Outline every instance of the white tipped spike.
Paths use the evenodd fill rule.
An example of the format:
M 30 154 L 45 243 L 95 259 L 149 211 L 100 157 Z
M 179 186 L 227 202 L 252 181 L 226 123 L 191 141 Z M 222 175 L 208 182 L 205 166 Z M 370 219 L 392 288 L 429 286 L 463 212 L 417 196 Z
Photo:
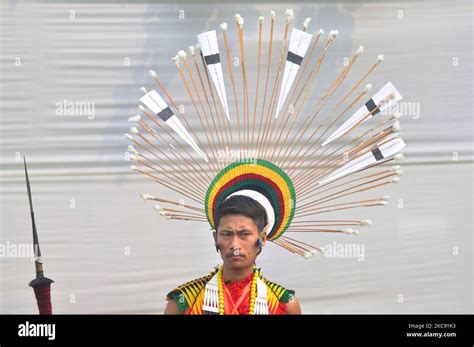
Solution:
M 225 22 L 221 23 L 220 26 L 221 30 L 226 31 L 228 26 L 229 25 Z
M 400 123 L 397 121 L 395 122 L 394 122 L 392 126 L 392 130 L 395 132 L 400 131 L 401 129 Z
M 393 177 L 391 181 L 391 183 L 398 183 L 400 181 L 399 177 Z
M 137 171 L 137 167 L 135 165 L 131 165 L 130 168 L 132 171 Z
M 175 65 L 179 67 L 180 66 L 179 63 L 179 57 L 177 56 L 175 56 L 171 58 Z
M 147 92 L 147 91 L 145 87 L 144 86 L 139 89 L 139 90 L 143 92 L 145 95 Z
M 396 170 L 395 172 L 397 176 L 402 176 L 404 173 L 404 171 L 402 170 Z
M 303 25 L 304 29 L 306 30 L 308 28 L 311 21 L 311 17 L 308 17 L 304 20 Z
M 312 256 L 311 252 L 305 252 L 303 256 L 304 256 L 305 259 L 308 259 L 312 257 Z
M 155 71 L 153 70 L 149 70 L 149 75 L 154 78 L 157 78 L 157 75 Z
M 139 132 L 137 128 L 135 127 L 131 127 L 130 130 L 131 133 L 134 134 L 138 134 Z
M 373 86 L 371 84 L 367 84 L 364 89 L 364 92 L 370 92 L 370 90 L 371 90 Z
M 317 254 L 318 253 L 318 249 L 311 249 L 310 252 L 313 256 Z
M 185 51 L 183 50 L 179 50 L 178 52 L 178 56 L 182 59 L 186 59 L 187 55 Z
M 393 113 L 393 118 L 396 119 L 400 119 L 401 117 L 401 113 L 397 111 Z
M 400 153 L 401 154 L 396 154 L 394 157 L 395 161 L 402 161 L 404 159 L 404 155 Z
M 154 199 L 154 197 L 148 194 L 144 193 L 140 195 L 142 196 L 141 197 L 145 200 L 150 200 Z
M 136 150 L 133 145 L 128 145 L 127 150 L 128 148 L 128 151 L 134 154 L 139 154 Z
M 391 172 L 395 172 L 401 168 L 401 166 L 399 165 L 394 165 L 396 166 L 392 166 L 390 170 Z
M 364 46 L 360 45 L 357 50 L 355 54 L 358 55 L 362 54 L 364 51 Z
M 270 12 L 272 20 L 273 18 L 274 20 L 276 16 L 276 12 L 272 10 Z
M 133 138 L 130 134 L 126 133 L 123 134 L 127 139 L 132 140 L 133 140 Z
M 384 201 L 379 201 L 377 204 L 381 206 L 386 206 L 388 203 L 388 201 L 382 200 Z
M 385 196 L 381 197 L 382 200 L 387 201 L 390 199 L 390 196 L 386 195 L 388 196 Z
M 264 18 L 265 17 L 261 16 L 259 18 L 259 23 L 262 24 L 264 23 Z
M 320 29 L 319 30 L 317 34 L 319 35 L 323 35 L 324 34 L 324 30 Z
M 193 46 L 189 46 L 188 48 L 190 52 L 190 53 L 193 57 L 195 54 L 195 47 Z
M 165 211 L 164 210 L 160 205 L 157 205 L 153 208 L 155 208 L 155 210 L 159 212 L 162 217 L 167 216 L 167 212 Z
M 359 234 L 358 230 L 357 230 L 350 228 L 345 228 L 347 229 L 343 229 L 342 232 L 346 234 L 354 235 L 358 235 Z
M 132 117 L 129 117 L 128 120 L 130 122 L 137 122 L 141 120 L 141 116 L 140 115 L 136 115 Z
M 130 154 L 129 157 L 131 160 L 136 162 L 138 159 L 134 154 Z
M 337 37 L 338 33 L 338 31 L 337 30 L 333 30 L 331 31 L 330 31 L 329 35 L 329 39 L 333 40 Z
M 361 226 L 370 226 L 372 225 L 372 221 L 369 219 L 364 219 L 366 220 L 361 220 L 360 223 Z
M 381 54 L 377 56 L 377 61 L 379 62 L 383 62 L 384 60 L 384 56 L 385 55 Z
M 140 104 L 138 107 L 139 110 L 143 112 L 144 112 L 147 110 Z
M 285 16 L 288 18 L 285 20 L 290 21 L 293 19 L 294 19 L 294 13 L 293 9 L 287 9 L 285 13 Z
M 234 17 L 236 22 L 239 26 L 242 26 L 244 24 L 244 20 L 242 16 L 240 14 L 236 14 Z
M 316 248 L 318 252 L 319 251 L 321 254 L 325 254 L 325 249 L 321 247 L 318 247 Z

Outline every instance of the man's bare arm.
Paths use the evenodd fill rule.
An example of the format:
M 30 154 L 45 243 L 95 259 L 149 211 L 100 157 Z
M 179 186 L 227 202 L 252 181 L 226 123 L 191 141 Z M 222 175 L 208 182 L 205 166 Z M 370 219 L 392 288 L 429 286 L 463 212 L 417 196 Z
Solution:
M 295 315 L 298 314 L 302 314 L 301 308 L 299 302 L 296 297 L 292 297 L 292 298 L 286 307 L 286 313 Z
M 164 314 L 169 314 L 180 315 L 184 314 L 178 308 L 178 307 L 174 300 L 168 300 L 167 304 L 165 308 Z

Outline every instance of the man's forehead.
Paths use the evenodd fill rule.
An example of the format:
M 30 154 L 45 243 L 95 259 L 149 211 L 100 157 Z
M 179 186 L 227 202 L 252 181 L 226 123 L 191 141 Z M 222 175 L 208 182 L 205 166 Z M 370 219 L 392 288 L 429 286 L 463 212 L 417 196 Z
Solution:
M 224 228 L 228 228 L 235 229 L 233 228 L 242 229 L 247 229 L 256 227 L 256 224 L 253 219 L 244 215 L 240 215 L 234 214 L 236 215 L 226 215 L 221 218 L 219 223 L 219 227 L 220 229 Z

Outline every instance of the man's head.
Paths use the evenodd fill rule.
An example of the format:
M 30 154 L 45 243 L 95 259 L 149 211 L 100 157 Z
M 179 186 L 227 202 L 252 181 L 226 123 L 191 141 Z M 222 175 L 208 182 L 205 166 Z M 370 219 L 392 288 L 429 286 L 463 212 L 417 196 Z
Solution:
M 268 222 L 267 214 L 263 206 L 255 200 L 249 197 L 241 195 L 234 195 L 225 200 L 217 209 L 215 219 L 216 230 L 214 233 L 214 239 L 224 262 L 228 267 L 236 269 L 242 269 L 254 264 L 260 249 L 259 241 L 263 247 L 266 242 L 266 233 L 264 229 Z

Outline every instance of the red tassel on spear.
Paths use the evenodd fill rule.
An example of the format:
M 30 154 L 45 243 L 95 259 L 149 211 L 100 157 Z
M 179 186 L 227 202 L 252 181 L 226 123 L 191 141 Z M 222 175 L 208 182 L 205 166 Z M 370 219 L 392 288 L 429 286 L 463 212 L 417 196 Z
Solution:
M 52 314 L 52 309 L 50 291 L 50 286 L 54 281 L 44 276 L 43 267 L 39 242 L 34 216 L 31 191 L 29 179 L 27 171 L 26 160 L 24 155 L 24 163 L 26 182 L 32 222 L 33 234 L 33 242 L 35 258 L 36 278 L 28 284 L 33 287 L 40 315 L 48 315 Z

